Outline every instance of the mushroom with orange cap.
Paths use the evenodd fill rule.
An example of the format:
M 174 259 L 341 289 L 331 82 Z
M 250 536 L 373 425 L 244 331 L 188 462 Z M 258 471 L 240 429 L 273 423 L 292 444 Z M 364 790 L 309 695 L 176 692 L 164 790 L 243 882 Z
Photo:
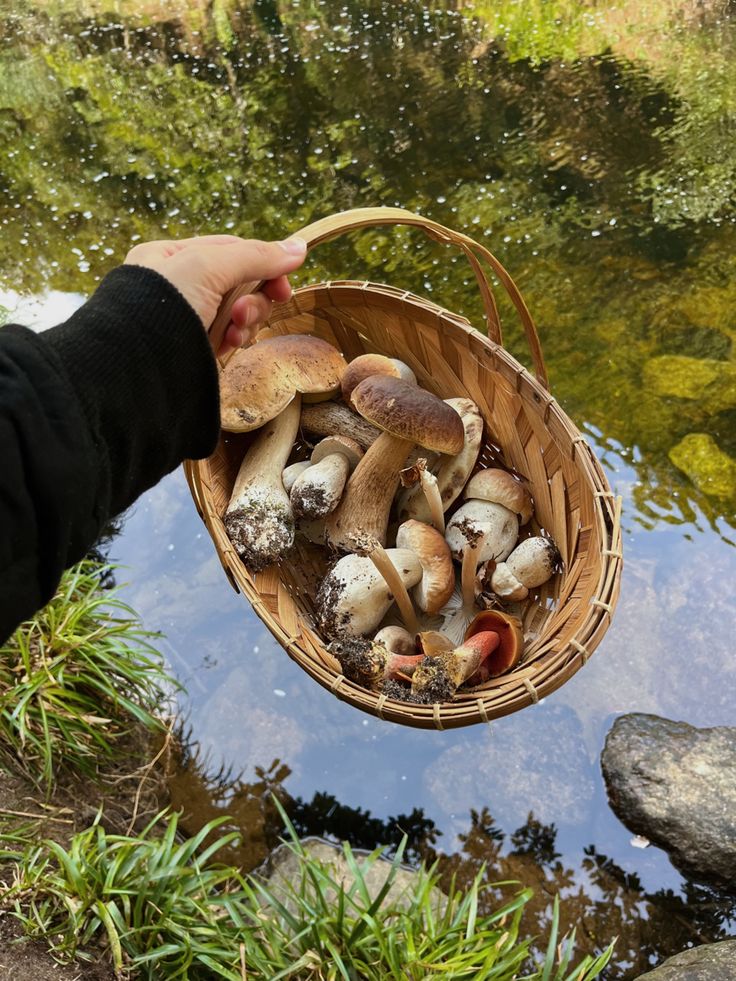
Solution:
M 437 397 L 413 384 L 391 376 L 373 375 L 364 379 L 351 393 L 351 402 L 358 412 L 383 431 L 364 456 L 350 478 L 340 504 L 327 520 L 327 540 L 333 548 L 349 551 L 355 547 L 356 540 L 366 536 L 385 544 L 388 519 L 392 501 L 399 482 L 399 472 L 413 447 L 417 445 L 442 453 L 458 453 L 463 446 L 464 433 L 462 422 L 457 412 Z

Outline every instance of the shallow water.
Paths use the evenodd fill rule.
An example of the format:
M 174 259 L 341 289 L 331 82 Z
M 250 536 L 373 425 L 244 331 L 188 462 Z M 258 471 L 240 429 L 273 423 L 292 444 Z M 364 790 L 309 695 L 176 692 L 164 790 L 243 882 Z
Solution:
M 332 210 L 377 203 L 407 207 L 487 241 L 519 282 L 539 325 L 554 394 L 591 440 L 624 504 L 625 574 L 615 621 L 589 665 L 545 702 L 487 726 L 441 733 L 408 730 L 362 715 L 317 686 L 291 662 L 227 582 L 178 472 L 138 502 L 112 552 L 126 566 L 127 596 L 150 628 L 164 631 L 163 649 L 188 693 L 183 702 L 192 750 L 173 786 L 194 825 L 225 805 L 246 827 L 242 863 L 256 864 L 280 831 L 266 794 L 281 793 L 300 831 L 344 835 L 367 847 L 409 830 L 414 856 L 439 851 L 466 876 L 485 858 L 491 879 L 516 877 L 539 888 L 530 928 L 544 927 L 548 888 L 563 889 L 565 920 L 580 924 L 588 948 L 621 937 L 611 977 L 635 977 L 651 959 L 733 932 L 728 903 L 681 879 L 660 850 L 640 847 L 608 810 L 598 762 L 603 739 L 617 713 L 649 711 L 702 726 L 733 723 L 736 663 L 733 659 L 736 489 L 727 460 L 736 458 L 736 381 L 733 373 L 736 299 L 734 93 L 729 67 L 735 53 L 736 25 L 727 3 L 614 3 L 589 9 L 577 3 L 418 4 L 214 3 L 208 16 L 179 4 L 56 4 L 5 14 L 0 53 L 0 125 L 8 153 L 0 162 L 0 302 L 47 326 L 62 317 L 135 240 L 221 230 L 276 237 Z M 416 235 L 375 230 L 322 249 L 298 279 L 371 278 L 414 289 L 478 320 L 479 305 L 463 262 Z M 692 432 L 710 438 L 705 470 L 669 455 Z M 514 325 L 506 332 L 513 353 L 526 356 Z

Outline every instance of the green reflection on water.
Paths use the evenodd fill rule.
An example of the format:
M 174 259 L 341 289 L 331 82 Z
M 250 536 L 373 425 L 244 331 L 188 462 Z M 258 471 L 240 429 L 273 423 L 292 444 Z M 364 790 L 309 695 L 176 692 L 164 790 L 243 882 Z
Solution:
M 734 87 L 729 82 L 736 32 L 728 3 L 610 3 L 605 10 L 569 1 L 444 4 L 221 2 L 207 9 L 154 3 L 48 3 L 5 14 L 0 66 L 0 135 L 8 151 L 2 161 L 0 272 L 5 284 L 26 291 L 91 289 L 99 276 L 123 257 L 132 240 L 227 229 L 245 235 L 278 236 L 328 212 L 368 204 L 401 204 L 487 240 L 516 276 L 538 321 L 555 394 L 575 420 L 588 425 L 638 472 L 633 494 L 640 522 L 695 522 L 698 509 L 711 521 L 734 524 L 736 490 L 674 466 L 670 450 L 692 431 L 709 435 L 722 452 L 736 457 L 736 386 L 732 375 L 718 401 L 691 391 L 685 397 L 649 383 L 647 363 L 666 354 L 733 363 L 736 256 L 734 248 Z M 412 235 L 378 230 L 324 250 L 307 274 L 374 278 L 426 293 L 482 322 L 470 275 L 459 258 Z M 507 343 L 523 358 L 523 345 L 513 325 Z

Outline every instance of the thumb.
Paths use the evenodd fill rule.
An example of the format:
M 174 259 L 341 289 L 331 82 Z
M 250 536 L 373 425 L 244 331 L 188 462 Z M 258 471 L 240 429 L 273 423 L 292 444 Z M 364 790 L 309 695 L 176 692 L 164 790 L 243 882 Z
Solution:
M 272 280 L 295 270 L 302 264 L 306 255 L 307 244 L 304 239 L 295 236 L 280 242 L 267 242 L 256 240 L 235 240 L 222 245 L 212 245 L 211 250 L 212 273 L 216 275 L 223 292 L 246 281 Z

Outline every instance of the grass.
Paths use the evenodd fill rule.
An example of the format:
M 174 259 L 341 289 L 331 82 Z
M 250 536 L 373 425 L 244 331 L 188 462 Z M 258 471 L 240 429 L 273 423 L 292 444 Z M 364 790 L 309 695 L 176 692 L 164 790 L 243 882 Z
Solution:
M 102 760 L 115 757 L 121 738 L 136 727 L 158 732 L 164 728 L 158 714 L 176 684 L 164 673 L 161 657 L 149 643 L 152 634 L 142 629 L 135 613 L 112 592 L 100 589 L 101 581 L 110 571 L 110 567 L 86 560 L 65 573 L 55 597 L 40 613 L 19 627 L 0 649 L 0 757 L 49 793 L 58 767 L 94 775 Z
M 520 919 L 532 892 L 522 889 L 492 915 L 478 915 L 482 870 L 467 892 L 451 890 L 443 909 L 436 902 L 437 871 L 420 869 L 404 906 L 388 893 L 401 864 L 403 843 L 379 892 L 369 890 L 365 872 L 382 858 L 378 849 L 360 863 L 346 843 L 342 852 L 355 880 L 344 888 L 332 865 L 323 863 L 304 850 L 281 808 L 290 836 L 289 847 L 297 854 L 299 872 L 293 881 L 273 884 L 211 860 L 236 834 L 226 833 L 202 851 L 203 840 L 222 822 L 212 822 L 193 837 L 179 842 L 176 816 L 159 815 L 138 837 L 108 835 L 100 821 L 74 836 L 67 850 L 54 841 L 30 844 L 16 858 L 14 881 L 2 894 L 0 906 L 15 913 L 29 933 L 44 937 L 59 958 L 90 959 L 95 948 L 106 947 L 119 973 L 151 980 L 224 978 L 228 981 L 296 979 L 319 981 L 412 981 L 431 978 L 555 981 L 588 981 L 598 975 L 611 957 L 611 948 L 596 958 L 586 955 L 574 969 L 575 933 L 557 945 L 558 909 L 555 901 L 552 933 L 543 962 L 530 969 L 530 940 L 519 938 Z

